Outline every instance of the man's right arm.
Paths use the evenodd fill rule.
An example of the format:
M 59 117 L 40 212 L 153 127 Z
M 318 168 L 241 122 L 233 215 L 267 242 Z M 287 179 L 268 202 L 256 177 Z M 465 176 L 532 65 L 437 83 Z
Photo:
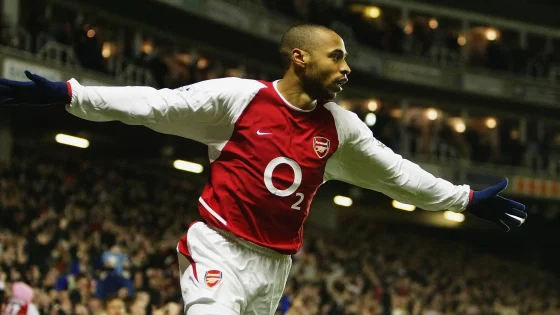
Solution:
M 83 86 L 74 78 L 66 82 L 52 81 L 26 70 L 25 75 L 29 81 L 18 81 L 0 77 L 0 108 L 10 106 L 67 106 L 67 111 L 80 118 L 96 122 L 117 121 L 132 125 L 142 125 L 159 132 L 189 138 L 206 144 L 221 143 L 227 138 L 236 120 L 260 89 L 265 87 L 264 83 L 254 80 L 231 77 L 203 81 L 177 89 L 156 89 L 144 86 L 123 87 Z
M 228 123 L 230 116 L 234 115 L 237 107 L 237 103 L 248 102 L 258 90 L 259 85 L 257 81 L 235 78 L 223 78 L 199 82 L 191 85 L 176 89 L 158 89 L 141 86 L 117 87 L 85 86 L 80 85 L 75 79 L 71 79 L 68 84 L 71 95 L 71 103 L 66 106 L 68 112 L 80 118 L 93 121 L 119 121 L 131 125 L 143 125 L 159 132 L 176 135 L 204 142 L 205 138 L 204 131 L 207 127 Z

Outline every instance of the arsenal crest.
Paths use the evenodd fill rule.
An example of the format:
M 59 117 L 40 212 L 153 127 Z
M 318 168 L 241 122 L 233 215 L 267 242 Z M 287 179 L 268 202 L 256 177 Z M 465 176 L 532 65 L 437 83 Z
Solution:
M 313 145 L 314 151 L 320 159 L 326 156 L 329 151 L 330 147 L 330 142 L 327 138 L 318 136 L 313 138 Z
M 206 284 L 210 287 L 214 287 L 216 285 L 221 281 L 222 277 L 222 272 L 218 270 L 207 270 L 205 274 L 205 280 Z

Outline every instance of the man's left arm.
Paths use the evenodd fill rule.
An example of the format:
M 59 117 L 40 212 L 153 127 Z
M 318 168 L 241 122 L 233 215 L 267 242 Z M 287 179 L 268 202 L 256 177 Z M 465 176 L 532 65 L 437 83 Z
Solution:
M 413 204 L 423 209 L 432 211 L 445 210 L 460 212 L 465 210 L 469 203 L 471 190 L 468 185 L 457 186 L 441 178 L 437 178 L 414 163 L 397 154 L 373 137 L 371 130 L 356 117 L 345 123 L 342 132 L 344 138 L 339 148 L 327 165 L 327 179 L 336 179 L 365 188 L 381 192 L 390 197 L 404 203 Z
M 514 201 L 506 199 L 497 195 L 507 186 L 507 180 L 497 185 L 481 191 L 472 191 L 468 185 L 455 185 L 424 170 L 418 165 L 395 153 L 374 137 L 371 131 L 357 116 L 352 114 L 345 117 L 344 125 L 339 126 L 340 147 L 327 164 L 325 179 L 336 179 L 365 188 L 378 191 L 398 201 L 415 205 L 423 209 L 432 211 L 447 210 L 458 212 L 467 210 L 477 216 L 500 225 L 505 230 L 509 230 L 508 225 L 518 226 L 526 219 L 525 206 Z

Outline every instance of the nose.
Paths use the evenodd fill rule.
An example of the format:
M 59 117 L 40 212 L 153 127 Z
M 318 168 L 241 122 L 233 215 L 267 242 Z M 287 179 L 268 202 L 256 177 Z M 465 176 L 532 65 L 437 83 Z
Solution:
M 344 62 L 344 63 L 341 69 L 340 70 L 341 74 L 346 75 L 350 74 L 351 72 L 351 70 L 348 64 L 346 63 L 348 62 Z

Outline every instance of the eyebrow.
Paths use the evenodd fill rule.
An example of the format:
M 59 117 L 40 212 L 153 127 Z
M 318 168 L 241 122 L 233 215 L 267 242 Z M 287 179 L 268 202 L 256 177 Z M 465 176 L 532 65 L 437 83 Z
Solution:
M 340 49 L 336 49 L 334 50 L 329 54 L 331 54 L 338 53 L 343 54 L 346 59 L 348 57 L 348 53 L 346 53 Z

